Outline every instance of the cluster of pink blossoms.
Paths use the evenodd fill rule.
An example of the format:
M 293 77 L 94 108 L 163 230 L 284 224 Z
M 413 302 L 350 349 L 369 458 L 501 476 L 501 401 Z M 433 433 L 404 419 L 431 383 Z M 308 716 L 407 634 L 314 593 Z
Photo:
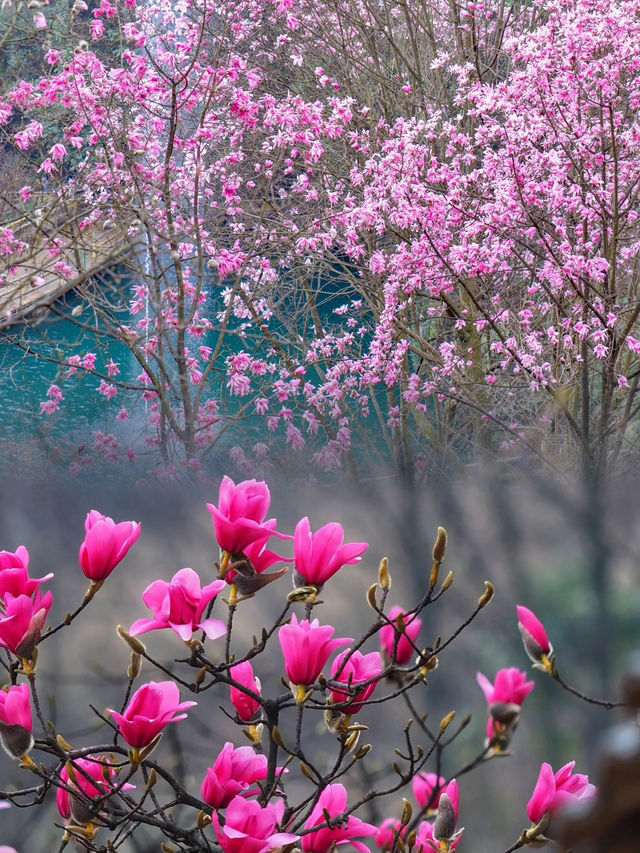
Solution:
M 192 636 L 197 629 L 214 641 L 227 633 L 223 622 L 208 615 L 225 583 L 251 597 L 260 587 L 261 572 L 281 559 L 265 546 L 270 536 L 293 541 L 296 586 L 288 601 L 305 603 L 306 619 L 293 614 L 277 628 L 284 670 L 300 715 L 315 691 L 324 690 L 325 722 L 346 743 L 359 727 L 349 726 L 352 715 L 361 712 L 384 676 L 397 677 L 396 683 L 422 667 L 424 652 L 416 645 L 422 624 L 416 613 L 393 605 L 378 627 L 380 650 L 366 653 L 348 646 L 354 638 L 334 637 L 335 628 L 309 616 L 320 587 L 344 565 L 358 562 L 367 543 L 344 543 L 344 530 L 334 522 L 312 533 L 307 517 L 298 522 L 293 538 L 275 530 L 276 519 L 264 520 L 271 504 L 267 484 L 251 480 L 237 484 L 225 476 L 221 486 L 219 506 L 208 505 L 221 540 L 220 577 L 204 586 L 190 567 L 178 571 L 169 582 L 158 579 L 148 586 L 141 598 L 154 615 L 134 622 L 126 638 L 135 654 L 136 634 L 170 628 L 197 654 L 202 647 Z M 238 723 L 245 723 L 252 746 L 237 747 L 227 741 L 201 780 L 201 797 L 211 810 L 211 821 L 222 853 L 272 853 L 296 842 L 304 853 L 330 853 L 335 847 L 350 844 L 360 853 L 370 851 L 360 838 L 372 838 L 383 851 L 393 851 L 407 834 L 408 821 L 388 817 L 377 827 L 349 813 L 347 788 L 335 782 L 319 788 L 305 820 L 293 824 L 280 786 L 287 767 L 273 767 L 261 750 L 260 735 L 272 704 L 262 696 L 262 688 L 249 658 L 221 667 Z M 43 596 L 39 586 L 52 577 L 29 578 L 27 549 L 21 546 L 14 552 L 0 551 L 0 643 L 21 660 L 22 671 L 33 674 L 36 649 L 51 602 L 51 592 Z M 68 830 L 91 840 L 108 813 L 107 800 L 132 787 L 120 778 L 115 760 L 86 752 L 70 759 L 57 771 L 57 804 Z M 106 709 L 127 746 L 132 773 L 157 745 L 167 725 L 184 719 L 196 702 L 182 699 L 176 682 L 169 680 L 141 684 L 122 710 Z M 453 853 L 464 830 L 458 826 L 459 801 L 457 781 L 421 769 L 411 780 L 414 797 L 421 811 L 412 828 L 418 853 Z M 93 510 L 87 515 L 84 540 L 79 551 L 80 568 L 92 582 L 83 607 L 139 537 L 138 522 L 116 522 Z M 521 670 L 514 667 L 499 669 L 493 682 L 479 672 L 476 677 L 488 704 L 487 748 L 499 753 L 507 747 L 519 720 L 522 704 L 534 685 Z M 597 791 L 585 775 L 573 773 L 573 761 L 556 772 L 544 762 L 526 811 L 533 825 L 526 832 L 533 843 L 541 839 L 549 818 L 568 801 L 591 799 Z M 0 743 L 11 756 L 35 767 L 27 754 L 33 746 L 30 686 L 13 684 L 0 693 Z M 556 675 L 553 651 L 542 622 L 528 608 L 518 605 L 518 626 L 533 666 Z M 230 594 L 229 606 L 235 607 L 238 601 Z M 323 668 L 329 667 L 329 679 L 322 677 Z

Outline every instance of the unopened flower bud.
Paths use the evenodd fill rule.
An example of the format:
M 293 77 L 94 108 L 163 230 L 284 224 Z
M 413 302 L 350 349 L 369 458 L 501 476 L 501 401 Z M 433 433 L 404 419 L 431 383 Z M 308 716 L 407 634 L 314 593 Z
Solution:
M 34 742 L 33 736 L 29 730 L 21 725 L 15 724 L 8 725 L 3 723 L 0 726 L 0 742 L 7 754 L 14 758 L 21 758 L 29 752 L 33 746 Z
M 454 835 L 457 821 L 455 811 L 447 793 L 443 791 L 440 795 L 433 832 L 433 836 L 437 841 L 450 839 Z

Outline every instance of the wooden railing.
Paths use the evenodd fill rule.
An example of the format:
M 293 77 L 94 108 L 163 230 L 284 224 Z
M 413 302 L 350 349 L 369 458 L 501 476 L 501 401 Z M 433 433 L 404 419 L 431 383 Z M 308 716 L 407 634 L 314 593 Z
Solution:
M 0 258 L 0 274 L 3 282 L 0 286 L 0 327 L 7 327 L 23 319 L 36 309 L 50 305 L 63 295 L 96 274 L 121 260 L 133 250 L 136 236 L 131 234 L 133 217 L 105 224 L 101 222 L 81 229 L 78 223 L 86 216 L 86 210 L 80 202 L 73 200 L 60 204 L 52 196 L 42 195 L 36 199 L 33 210 L 26 216 L 2 223 L 2 227 L 10 227 L 18 239 L 27 244 L 27 248 L 18 253 Z M 54 268 L 61 260 L 74 271 L 66 276 Z M 58 243 L 57 253 L 53 256 L 50 249 L 54 240 Z

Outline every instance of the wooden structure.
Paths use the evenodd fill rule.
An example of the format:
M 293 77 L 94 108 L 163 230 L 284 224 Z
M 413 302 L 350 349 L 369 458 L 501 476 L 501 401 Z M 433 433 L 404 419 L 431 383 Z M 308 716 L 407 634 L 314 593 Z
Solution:
M 51 197 L 41 196 L 39 207 L 27 218 L 3 223 L 3 227 L 10 227 L 18 239 L 27 244 L 27 248 L 16 254 L 0 258 L 0 328 L 7 327 L 23 319 L 37 309 L 50 305 L 66 293 L 130 254 L 135 247 L 135 233 L 132 234 L 132 219 L 118 222 L 113 221 L 79 226 L 86 213 L 74 202 L 61 207 Z
M 597 799 L 592 803 L 586 803 L 584 808 L 567 812 L 553 829 L 552 837 L 559 839 L 561 849 L 575 853 L 640 853 L 640 653 L 636 653 L 623 681 L 623 699 L 629 707 L 629 720 L 615 726 L 606 733 L 602 744 L 599 776 L 597 780 L 599 791 Z

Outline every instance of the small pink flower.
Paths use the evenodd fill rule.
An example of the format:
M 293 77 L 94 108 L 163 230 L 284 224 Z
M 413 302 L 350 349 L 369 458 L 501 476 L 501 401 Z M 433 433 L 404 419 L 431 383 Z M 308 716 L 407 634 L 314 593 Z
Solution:
M 230 699 L 240 719 L 246 722 L 252 721 L 256 716 L 261 706 L 259 702 L 235 686 L 230 686 Z M 250 661 L 246 661 L 235 665 L 229 669 L 229 676 L 239 684 L 256 694 L 261 696 L 261 689 L 259 683 L 254 675 Z
M 401 665 L 406 665 L 415 654 L 414 645 L 423 622 L 413 614 L 405 619 L 406 611 L 398 606 L 393 606 L 387 615 L 390 622 L 394 623 L 399 616 L 403 617 L 404 627 L 401 633 L 394 624 L 386 624 L 379 630 L 381 648 L 387 659 Z M 398 638 L 396 647 L 396 637 Z
M 429 811 L 436 810 L 442 791 L 446 785 L 446 779 L 434 773 L 419 773 L 412 779 L 412 787 L 414 796 L 421 809 L 423 809 L 428 806 Z
M 275 831 L 281 822 L 284 814 L 284 801 L 280 799 L 275 800 L 262 807 L 255 801 L 246 800 L 241 797 L 236 797 L 228 804 L 223 827 L 215 810 L 212 815 L 212 823 L 215 829 L 217 840 L 224 853 L 270 853 L 298 841 L 299 835 Z
M 73 778 L 69 773 L 65 765 L 60 772 L 60 780 L 64 784 L 56 789 L 56 801 L 59 813 L 64 818 L 71 816 L 76 823 L 81 825 L 85 824 L 95 816 L 95 810 L 99 811 L 105 800 L 112 790 L 116 774 L 116 768 L 107 760 L 101 757 L 88 755 L 84 758 L 73 759 Z M 134 785 L 124 784 L 121 789 L 126 790 L 132 789 Z
M 296 575 L 295 582 L 304 585 L 310 584 L 319 587 L 344 565 L 357 563 L 369 545 L 361 542 L 343 544 L 344 532 L 342 525 L 336 522 L 331 522 L 325 525 L 312 534 L 308 518 L 304 517 L 297 523 L 294 534 L 294 552 Z
M 353 839 L 362 836 L 372 836 L 377 834 L 378 830 L 374 825 L 366 823 L 352 815 L 348 815 L 338 826 L 321 828 L 316 831 L 302 835 L 301 848 L 306 853 L 328 853 L 336 847 L 349 843 L 361 853 L 369 853 L 368 849 L 364 843 Z M 305 825 L 305 829 L 310 829 L 317 825 L 326 823 L 325 811 L 332 819 L 344 815 L 347 809 L 347 789 L 340 783 L 328 785 L 324 788 Z
M 21 595 L 32 596 L 39 584 L 51 579 L 54 575 L 50 573 L 43 577 L 38 579 L 29 578 L 28 572 L 29 554 L 25 546 L 19 546 L 15 552 L 0 551 L 0 599 L 4 599 L 5 594 L 9 592 L 15 597 Z
M 19 657 L 25 659 L 29 659 L 35 647 L 39 641 L 46 618 L 52 604 L 52 592 L 47 592 L 44 596 L 37 590 L 32 598 L 26 595 L 19 595 L 14 597 L 11 593 L 6 593 L 4 597 L 4 613 L 0 612 L 0 644 Z
M 512 667 L 499 670 L 496 675 L 494 685 L 481 673 L 477 673 L 477 681 L 484 693 L 489 709 L 490 717 L 487 723 L 486 731 L 489 738 L 499 735 L 504 736 L 511 732 L 515 731 L 519 718 L 520 707 L 526 697 L 534 687 L 534 681 L 526 681 L 526 674 L 516 668 Z
M 234 797 L 238 795 L 244 797 L 250 796 L 258 792 L 259 788 L 254 786 L 257 781 L 265 779 L 267 774 L 267 757 L 263 755 L 258 755 L 251 746 L 245 746 L 235 749 L 232 743 L 227 742 L 218 756 L 212 767 L 208 768 L 201 787 L 202 799 L 214 809 L 226 808 Z
M 191 701 L 180 702 L 179 689 L 173 681 L 156 682 L 152 681 L 141 686 L 133 695 L 123 714 L 111 709 L 107 709 L 116 722 L 123 738 L 131 747 L 142 748 L 148 745 L 169 723 L 184 719 L 187 715 L 181 712 L 198 703 Z
M 295 686 L 301 685 L 306 686 L 314 683 L 333 651 L 340 646 L 352 642 L 354 638 L 341 638 L 331 639 L 335 630 L 332 626 L 321 626 L 318 620 L 314 619 L 310 624 L 308 620 L 298 621 L 296 615 L 292 613 L 291 622 L 279 629 L 278 635 L 285 662 L 285 672 L 290 683 Z
M 270 494 L 266 483 L 253 480 L 242 481 L 236 485 L 229 477 L 225 475 L 220 486 L 218 506 L 207 504 L 207 508 L 212 516 L 217 541 L 221 550 L 233 554 L 243 553 L 247 546 L 258 540 L 264 541 L 268 535 L 279 535 L 268 522 L 263 523 L 270 504 Z
M 103 515 L 96 510 L 92 510 L 87 515 L 85 522 L 85 538 L 79 549 L 79 560 L 81 568 L 86 577 L 95 582 L 103 581 L 126 555 L 128 551 L 138 538 L 140 533 L 140 524 L 133 521 L 125 521 L 117 524 L 109 517 Z
M 381 657 L 378 651 L 363 655 L 357 650 L 353 652 L 348 649 L 339 654 L 334 660 L 331 670 L 331 678 L 346 687 L 357 688 L 360 683 L 368 682 L 353 694 L 348 689 L 342 690 L 335 687 L 331 687 L 330 696 L 333 703 L 349 702 L 343 710 L 345 714 L 353 715 L 360 711 L 364 703 L 372 694 L 383 670 Z
M 380 825 L 374 839 L 375 844 L 383 850 L 388 852 L 392 849 L 397 838 L 404 838 L 406 831 L 406 827 L 403 827 L 401 821 L 396 818 L 386 818 Z
M 553 650 L 543 625 L 533 612 L 526 607 L 517 605 L 518 625 L 526 653 L 535 665 L 541 665 L 543 669 L 547 669 L 549 665 L 549 659 L 552 654 Z
M 538 823 L 546 813 L 552 813 L 569 801 L 592 799 L 597 794 L 597 788 L 589 782 L 588 777 L 582 774 L 571 774 L 576 763 L 571 761 L 554 774 L 551 766 L 546 762 L 542 764 L 533 794 L 527 805 L 527 813 L 532 823 Z
M 33 745 L 32 728 L 32 718 L 30 700 L 30 689 L 26 683 L 19 686 L 12 686 L 6 691 L 0 691 L 0 742 L 7 753 L 14 758 L 21 758 L 29 752 Z
M 226 634 L 226 626 L 221 620 L 209 618 L 202 619 L 204 611 L 226 583 L 222 580 L 216 580 L 201 589 L 199 576 L 192 568 L 185 568 L 178 571 L 169 583 L 162 580 L 156 580 L 146 588 L 142 595 L 142 600 L 149 609 L 153 611 L 153 617 L 136 620 L 131 626 L 129 633 L 135 636 L 149 631 L 168 627 L 174 630 L 180 638 L 186 641 L 190 640 L 195 629 L 202 630 L 212 641 Z

